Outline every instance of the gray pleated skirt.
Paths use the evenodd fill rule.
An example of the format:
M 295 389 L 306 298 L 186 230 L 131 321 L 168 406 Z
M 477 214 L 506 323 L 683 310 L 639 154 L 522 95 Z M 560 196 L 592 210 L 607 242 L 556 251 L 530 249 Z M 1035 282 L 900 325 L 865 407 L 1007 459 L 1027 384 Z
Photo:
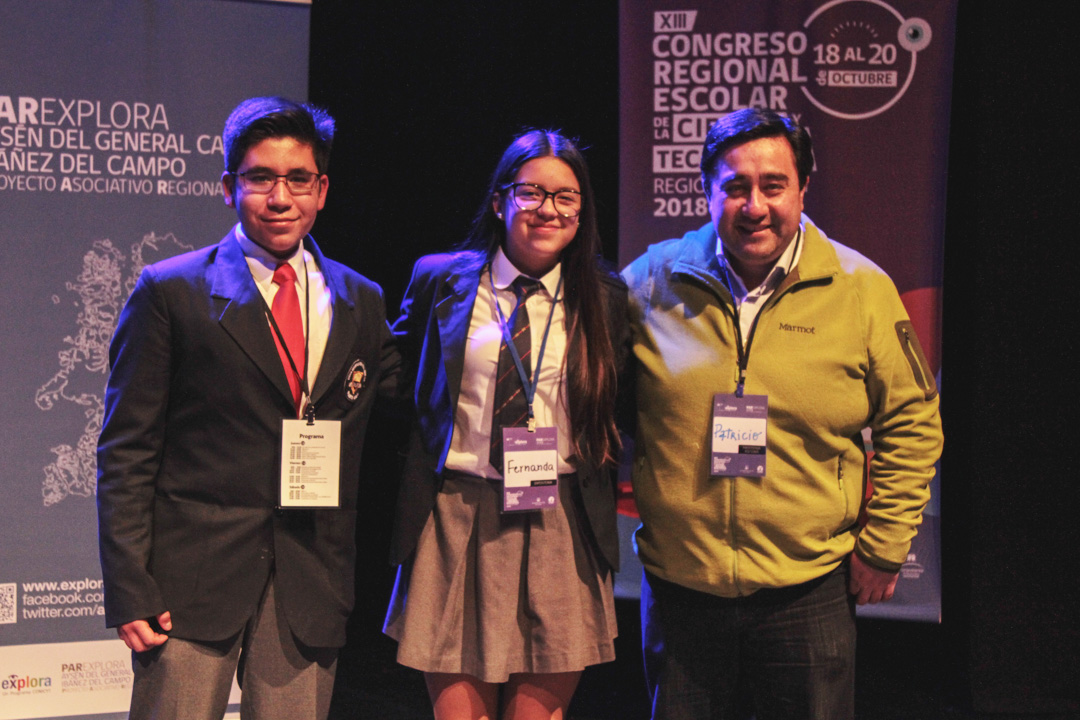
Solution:
M 587 531 L 574 476 L 560 478 L 560 506 L 552 510 L 513 514 L 501 514 L 501 484 L 480 478 L 448 473 L 411 561 L 400 567 L 383 631 L 399 643 L 397 662 L 425 672 L 469 674 L 485 682 L 505 683 L 511 673 L 553 673 L 574 671 L 614 659 L 613 639 L 617 636 L 611 571 L 600 557 Z

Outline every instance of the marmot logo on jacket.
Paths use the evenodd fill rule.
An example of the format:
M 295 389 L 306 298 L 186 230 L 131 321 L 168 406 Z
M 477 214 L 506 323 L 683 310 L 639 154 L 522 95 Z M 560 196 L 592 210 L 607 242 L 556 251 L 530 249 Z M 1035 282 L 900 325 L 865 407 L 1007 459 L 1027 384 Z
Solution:
M 815 334 L 815 327 L 810 327 L 780 323 L 779 329 L 784 331 L 804 333 L 807 334 Z

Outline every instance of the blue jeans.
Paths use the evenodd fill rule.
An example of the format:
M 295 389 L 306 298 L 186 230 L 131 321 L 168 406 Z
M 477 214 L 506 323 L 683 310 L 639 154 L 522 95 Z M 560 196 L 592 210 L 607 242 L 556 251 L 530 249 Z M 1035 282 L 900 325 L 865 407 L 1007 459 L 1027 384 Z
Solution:
M 854 717 L 855 603 L 847 591 L 847 563 L 824 576 L 798 586 L 760 590 L 747 597 L 723 598 L 683 587 L 645 572 L 642 581 L 641 604 L 644 662 L 653 720 L 728 720 L 756 715 L 756 720 L 850 720 Z

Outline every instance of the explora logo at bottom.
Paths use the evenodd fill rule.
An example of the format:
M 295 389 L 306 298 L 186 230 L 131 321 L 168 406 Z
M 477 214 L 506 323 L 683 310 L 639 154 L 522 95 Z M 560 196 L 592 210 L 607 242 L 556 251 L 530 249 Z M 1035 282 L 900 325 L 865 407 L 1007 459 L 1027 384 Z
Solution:
M 26 690 L 51 687 L 52 677 L 21 677 L 14 674 L 0 681 L 0 687 L 4 690 L 12 690 L 19 692 Z

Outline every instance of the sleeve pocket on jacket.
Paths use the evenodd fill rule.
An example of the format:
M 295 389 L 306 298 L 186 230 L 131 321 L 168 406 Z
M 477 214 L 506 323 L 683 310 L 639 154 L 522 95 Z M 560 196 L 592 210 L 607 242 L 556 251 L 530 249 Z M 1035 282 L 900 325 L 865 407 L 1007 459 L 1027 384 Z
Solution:
M 920 342 L 912 324 L 908 319 L 896 323 L 895 327 L 899 341 L 913 373 L 917 385 L 924 392 L 926 400 L 930 400 L 937 396 L 938 391 L 935 379 L 922 350 Z

